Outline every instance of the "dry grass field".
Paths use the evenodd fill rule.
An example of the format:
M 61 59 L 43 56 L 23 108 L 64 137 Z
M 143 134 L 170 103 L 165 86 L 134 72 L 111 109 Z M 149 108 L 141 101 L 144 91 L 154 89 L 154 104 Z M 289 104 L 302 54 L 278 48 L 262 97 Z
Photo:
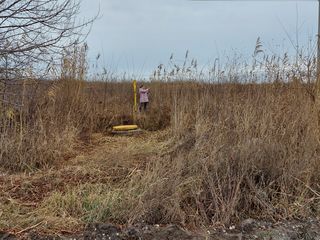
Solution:
M 217 83 L 211 83 L 194 80 L 164 82 L 154 81 L 145 83 L 151 90 L 150 108 L 146 114 L 133 113 L 132 99 L 133 95 L 131 81 L 85 81 L 84 72 L 79 68 L 63 71 L 58 81 L 25 80 L 10 90 L 15 93 L 10 101 L 21 100 L 22 106 L 0 102 L 0 229 L 21 234 L 31 228 L 46 232 L 72 232 L 83 228 L 86 224 L 94 222 L 111 222 L 117 224 L 132 224 L 136 223 L 163 224 L 173 223 L 190 228 L 233 223 L 248 218 L 276 221 L 286 219 L 303 219 L 309 217 L 319 217 L 320 207 L 320 110 L 314 81 L 305 84 L 298 76 L 285 81 L 276 81 L 265 83 L 241 83 L 236 81 Z M 147 131 L 140 136 L 110 136 L 111 125 L 134 122 Z
M 305 90 L 305 86 L 293 83 L 285 84 L 241 84 L 149 83 L 153 95 L 150 112 L 133 118 L 131 114 L 130 93 L 130 83 L 107 83 L 107 102 L 85 92 L 88 87 L 99 89 L 103 83 L 95 83 L 59 81 L 50 84 L 38 97 L 36 105 L 30 104 L 28 109 L 11 117 L 6 114 L 2 116 L 1 155 L 1 215 L 0 228 L 17 231 L 39 223 L 44 230 L 71 230 L 90 222 L 103 221 L 125 224 L 144 221 L 150 223 L 175 223 L 193 227 L 218 223 L 223 224 L 250 217 L 272 220 L 312 216 L 319 216 L 319 120 L 317 105 Z M 135 122 L 148 131 L 141 136 L 125 137 L 113 137 L 108 134 L 108 127 L 123 122 Z

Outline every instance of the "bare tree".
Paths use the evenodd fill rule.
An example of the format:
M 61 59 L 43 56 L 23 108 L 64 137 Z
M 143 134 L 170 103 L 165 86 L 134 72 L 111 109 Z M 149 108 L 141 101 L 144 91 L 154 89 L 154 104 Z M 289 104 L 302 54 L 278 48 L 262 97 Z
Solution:
M 13 54 L 17 54 L 33 58 L 40 58 L 44 54 L 52 53 L 65 44 L 70 44 L 77 41 L 83 27 L 91 22 L 77 23 L 77 17 L 80 7 L 80 2 L 75 0 L 0 0 L 0 56 Z
M 16 79 L 24 73 L 26 68 L 32 66 L 40 69 L 44 67 L 63 52 L 62 49 L 81 41 L 85 35 L 83 32 L 84 28 L 88 31 L 86 27 L 92 23 L 93 19 L 80 22 L 78 19 L 78 14 L 80 10 L 80 0 L 0 0 L 0 82 L 7 84 L 9 79 Z

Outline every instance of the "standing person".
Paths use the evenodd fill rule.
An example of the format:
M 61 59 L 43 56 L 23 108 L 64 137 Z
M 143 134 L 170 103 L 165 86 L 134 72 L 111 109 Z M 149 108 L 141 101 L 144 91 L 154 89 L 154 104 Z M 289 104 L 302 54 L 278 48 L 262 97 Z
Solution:
M 140 102 L 139 109 L 140 113 L 142 110 L 146 111 L 147 109 L 148 104 L 149 102 L 149 98 L 148 93 L 149 95 L 149 89 L 145 88 L 144 85 L 141 85 L 139 88 Z

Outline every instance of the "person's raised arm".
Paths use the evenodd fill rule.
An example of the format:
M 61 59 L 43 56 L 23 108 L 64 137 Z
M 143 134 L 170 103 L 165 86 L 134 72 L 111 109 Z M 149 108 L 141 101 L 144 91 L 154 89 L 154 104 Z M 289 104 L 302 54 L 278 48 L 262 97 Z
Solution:
M 148 93 L 149 91 L 149 89 L 146 89 L 140 88 L 139 92 L 144 93 Z

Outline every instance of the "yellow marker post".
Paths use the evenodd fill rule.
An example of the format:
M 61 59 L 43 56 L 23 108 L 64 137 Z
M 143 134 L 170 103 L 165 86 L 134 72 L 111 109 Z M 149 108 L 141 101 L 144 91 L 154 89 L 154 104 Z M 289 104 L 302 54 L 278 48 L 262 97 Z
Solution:
M 133 84 L 134 96 L 134 111 L 137 112 L 137 84 L 136 80 L 133 80 Z

